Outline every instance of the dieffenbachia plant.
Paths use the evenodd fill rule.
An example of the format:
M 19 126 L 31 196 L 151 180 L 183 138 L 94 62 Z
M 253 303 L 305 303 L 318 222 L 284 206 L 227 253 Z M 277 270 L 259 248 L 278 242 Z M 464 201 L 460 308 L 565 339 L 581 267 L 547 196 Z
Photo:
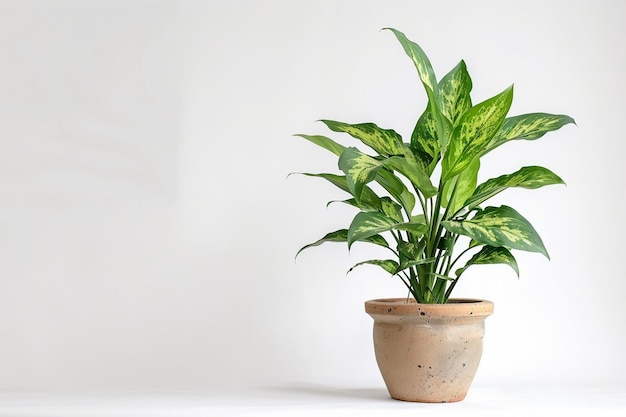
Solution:
M 297 135 L 335 154 L 341 174 L 323 173 L 304 173 L 328 181 L 350 195 L 344 202 L 359 209 L 348 228 L 334 231 L 297 251 L 329 242 L 346 242 L 349 248 L 356 242 L 367 242 L 388 249 L 394 259 L 374 259 L 360 262 L 353 267 L 368 264 L 375 265 L 400 278 L 418 303 L 446 303 L 459 279 L 470 266 L 480 264 L 507 264 L 519 275 L 517 262 L 511 253 L 513 249 L 540 253 L 548 257 L 548 253 L 540 237 L 528 220 L 509 206 L 482 206 L 487 200 L 510 187 L 533 189 L 552 184 L 563 184 L 562 179 L 547 168 L 536 166 L 526 166 L 513 173 L 490 179 L 476 186 L 481 157 L 511 140 L 535 140 L 574 121 L 570 116 L 542 113 L 533 113 L 507 117 L 513 96 L 513 86 L 490 98 L 473 106 L 470 94 L 472 82 L 463 60 L 438 82 L 428 57 L 420 47 L 396 29 L 388 29 L 394 34 L 414 64 L 427 96 L 428 104 L 418 120 L 408 143 L 394 130 L 382 128 L 373 123 L 350 124 L 331 120 L 321 120 L 333 132 L 346 133 L 368 147 L 369 153 L 356 147 L 346 147 L 325 136 L 301 134 Z M 467 244 L 459 251 L 461 235 Z

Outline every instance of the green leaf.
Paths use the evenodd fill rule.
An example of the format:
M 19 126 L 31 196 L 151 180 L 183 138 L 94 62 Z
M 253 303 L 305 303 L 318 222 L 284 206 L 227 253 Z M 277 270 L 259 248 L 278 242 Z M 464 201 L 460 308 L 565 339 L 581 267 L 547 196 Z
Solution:
M 401 32 L 392 28 L 385 28 L 382 30 L 388 30 L 392 31 L 402 46 L 405 52 L 413 62 L 420 78 L 425 87 L 428 87 L 432 92 L 437 93 L 437 88 L 438 88 L 435 74 L 429 59 L 420 46 L 410 40 Z
M 415 205 L 415 196 L 407 188 L 405 184 L 390 171 L 386 169 L 379 170 L 375 181 L 388 191 L 391 196 L 405 209 L 407 213 L 412 213 Z
M 455 235 L 451 233 L 445 233 L 438 243 L 438 249 L 439 249 L 448 253 L 451 253 L 454 248 L 455 242 Z
M 439 101 L 441 112 L 452 124 L 452 126 L 456 126 L 464 113 L 472 107 L 470 94 L 472 87 L 472 81 L 468 72 L 464 61 L 463 60 L 445 76 L 442 79 L 439 83 Z
M 345 150 L 345 146 L 339 144 L 333 140 L 324 136 L 314 135 L 298 134 L 294 135 L 305 139 L 321 147 L 330 151 L 339 157 L 344 150 Z
M 401 271 L 414 266 L 435 262 L 436 258 L 423 258 L 424 254 L 424 249 L 426 245 L 426 239 L 422 239 L 417 242 L 406 242 L 402 241 L 398 243 L 397 248 L 399 255 L 400 264 L 399 271 Z
M 403 222 L 404 221 L 402 213 L 402 209 L 401 206 L 394 202 L 391 198 L 387 197 L 381 197 L 381 212 L 386 216 L 399 222 Z
M 436 273 L 434 273 L 431 275 L 439 279 L 446 281 L 454 281 L 454 278 L 450 277 L 449 276 Z
M 430 106 L 428 106 L 418 120 L 412 133 L 411 138 L 411 148 L 421 159 L 425 161 L 428 166 L 428 172 L 432 173 L 434 166 L 440 157 L 440 153 L 439 142 L 437 136 L 437 127 L 435 119 L 433 118 Z
M 457 278 L 468 268 L 472 265 L 485 264 L 505 264 L 510 266 L 516 273 L 519 278 L 519 269 L 516 260 L 509 250 L 503 247 L 485 246 L 468 261 L 464 267 L 455 271 Z
M 359 201 L 355 203 L 357 207 L 370 210 L 380 210 L 381 208 L 380 198 L 367 186 L 363 186 L 361 190 L 361 195 Z M 342 190 L 352 195 L 353 195 L 352 191 L 349 186 L 347 181 L 346 176 L 327 173 L 320 173 L 316 174 L 312 173 L 299 173 L 302 175 L 322 178 L 328 181 Z
M 471 102 L 470 94 L 472 87 L 472 82 L 463 60 L 458 65 L 445 76 L 438 84 L 439 94 L 439 106 L 441 113 L 452 123 L 448 130 L 458 123 L 459 117 L 472 107 Z M 419 119 L 413 131 L 411 138 L 411 147 L 423 158 L 428 155 L 428 164 L 436 163 L 439 158 L 440 152 L 440 142 L 444 142 L 444 138 L 440 141 L 438 138 L 438 129 L 437 122 L 433 116 L 431 106 L 427 107 Z M 429 166 L 429 174 L 434 169 L 434 165 Z
M 440 154 L 446 151 L 452 129 L 452 124 L 440 111 L 439 106 L 434 100 L 434 94 L 427 89 L 427 93 L 431 98 L 424 112 L 420 117 L 413 131 L 411 138 L 411 147 L 415 156 L 423 160 L 427 168 L 429 174 L 433 172 L 440 157 Z
M 448 150 L 442 162 L 443 180 L 447 181 L 465 169 L 474 159 L 482 154 L 496 133 L 500 128 L 511 105 L 513 94 L 513 87 L 511 86 L 499 94 L 473 107 L 465 112 L 454 129 L 451 136 Z
M 418 237 L 422 235 L 428 231 L 428 227 L 426 224 L 411 222 L 405 222 L 397 224 L 392 228 L 395 230 L 400 230 L 410 232 L 414 237 Z
M 405 157 L 395 156 L 386 159 L 382 162 L 385 166 L 398 172 L 404 176 L 427 198 L 434 196 L 437 192 L 437 188 L 433 186 L 428 175 L 418 161 L 409 156 Z
M 481 246 L 485 244 L 472 239 L 469 244 L 468 247 L 471 248 Z
M 413 63 L 416 69 L 429 99 L 428 106 L 433 123 L 434 129 L 438 143 L 439 149 L 443 153 L 447 147 L 448 142 L 451 129 L 451 123 L 442 113 L 439 105 L 440 99 L 439 87 L 437 83 L 435 74 L 429 59 L 422 49 L 419 45 L 411 41 L 401 32 L 392 28 L 385 28 L 383 29 L 392 31 Z
M 398 222 L 378 212 L 360 212 L 355 217 L 349 227 L 347 237 L 348 245 L 349 247 L 356 241 L 362 240 L 374 235 L 391 230 Z
M 501 127 L 495 136 L 486 152 L 488 152 L 506 142 L 512 140 L 534 140 L 543 136 L 548 132 L 557 130 L 566 125 L 571 123 L 575 123 L 574 119 L 566 115 L 557 115 L 545 113 L 532 113 L 515 116 L 505 119 Z
M 437 260 L 434 256 L 430 258 L 421 259 L 415 260 L 409 260 L 404 263 L 400 265 L 399 269 L 398 273 L 399 272 L 412 267 L 421 265 L 433 263 Z M 432 274 L 435 275 L 437 274 Z
M 397 246 L 398 251 L 401 262 L 402 263 L 409 260 L 414 260 L 421 259 L 424 253 L 424 249 L 426 245 L 426 239 L 422 239 L 417 242 L 410 242 L 400 241 Z
M 382 129 L 373 123 L 351 124 L 329 120 L 321 120 L 330 129 L 336 132 L 344 132 L 359 140 L 371 148 L 379 154 L 384 156 L 399 155 L 403 155 L 405 151 L 404 144 L 400 135 L 393 130 L 389 129 Z
M 326 207 L 330 207 L 331 204 L 340 203 L 346 204 L 346 205 L 358 208 L 360 209 L 362 207 L 357 203 L 355 198 L 350 198 L 346 200 L 330 200 L 327 204 L 326 202 Z
M 296 257 L 304 250 L 308 248 L 315 247 L 327 242 L 348 242 L 348 229 L 341 229 L 336 231 L 328 233 L 320 239 L 312 243 L 308 244 L 303 247 L 297 252 Z M 359 241 L 371 243 L 381 246 L 385 247 L 389 247 L 388 243 L 382 236 L 378 235 L 372 235 Z
M 444 187 L 444 199 L 442 205 L 444 207 L 448 207 L 448 211 L 449 217 L 453 216 L 458 210 L 464 207 L 464 203 L 474 192 L 476 188 L 478 172 L 480 167 L 480 162 L 479 158 L 475 158 L 469 166 L 456 177 L 450 181 L 447 182 Z
M 427 86 L 426 91 L 429 98 L 428 104 L 432 118 L 433 118 L 440 153 L 445 154 L 448 148 L 452 131 L 454 130 L 451 123 L 441 112 L 438 103 L 437 93 L 432 92 Z
M 548 169 L 538 166 L 529 166 L 522 168 L 514 173 L 493 178 L 478 186 L 471 197 L 464 204 L 470 209 L 474 208 L 495 195 L 510 187 L 518 187 L 530 189 L 534 189 L 553 184 L 564 184 L 564 181 L 558 176 Z
M 392 260 L 366 260 L 368 261 L 363 261 L 356 264 L 348 270 L 348 273 L 352 272 L 356 267 L 368 264 L 374 265 L 378 266 L 382 268 L 388 273 L 392 275 L 396 275 L 398 268 L 398 263 Z
M 472 219 L 460 221 L 448 220 L 441 223 L 450 232 L 467 236 L 481 243 L 488 245 L 541 253 L 550 258 L 540 237 L 531 224 L 513 208 L 506 206 L 488 207 L 484 210 L 477 213 Z
M 363 240 L 377 234 L 392 230 L 402 230 L 407 231 L 417 236 L 421 235 L 427 231 L 427 226 L 423 224 L 408 222 L 399 223 L 394 219 L 377 212 L 360 212 L 355 217 L 349 227 L 347 237 L 349 248 L 354 242 Z
M 340 175 L 328 173 L 298 173 L 298 174 L 311 177 L 323 178 L 344 191 L 351 193 L 347 183 L 345 175 Z
M 345 173 L 348 186 L 352 194 L 356 199 L 360 203 L 361 193 L 364 185 L 374 180 L 378 171 L 381 167 L 381 162 L 363 153 L 356 148 L 348 147 L 341 155 L 339 159 L 339 168 Z

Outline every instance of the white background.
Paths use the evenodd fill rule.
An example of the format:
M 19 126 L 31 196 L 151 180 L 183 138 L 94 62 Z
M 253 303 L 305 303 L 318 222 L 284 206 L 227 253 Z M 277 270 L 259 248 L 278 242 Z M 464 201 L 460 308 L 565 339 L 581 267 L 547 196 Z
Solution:
M 0 5 L 0 391 L 4 392 L 98 392 L 110 390 L 202 390 L 302 384 L 324 388 L 377 389 L 382 387 L 371 345 L 371 319 L 362 311 L 365 299 L 405 295 L 402 285 L 375 268 L 364 267 L 346 276 L 346 269 L 375 252 L 356 244 L 351 254 L 337 243 L 311 249 L 294 261 L 295 251 L 329 231 L 346 226 L 354 213 L 347 207 L 325 204 L 344 195 L 322 180 L 286 175 L 292 172 L 337 172 L 336 159 L 293 133 L 326 134 L 318 118 L 375 123 L 408 136 L 427 102 L 414 68 L 391 33 L 380 28 L 396 27 L 424 48 L 440 78 L 463 57 L 473 78 L 476 104 L 515 83 L 514 114 L 538 111 L 569 114 L 578 121 L 537 141 L 509 144 L 483 160 L 480 180 L 515 171 L 523 165 L 543 165 L 557 172 L 569 184 L 537 190 L 510 190 L 495 202 L 514 206 L 538 228 L 552 258 L 517 252 L 521 279 L 505 266 L 477 267 L 457 286 L 456 295 L 494 300 L 496 313 L 488 319 L 484 358 L 474 384 L 478 393 L 483 387 L 544 384 L 547 390 L 569 384 L 598 387 L 625 385 L 626 306 L 624 302 L 622 194 L 625 186 L 623 120 L 626 83 L 624 8 L 619 1 L 299 1 L 156 1 L 2 1 Z

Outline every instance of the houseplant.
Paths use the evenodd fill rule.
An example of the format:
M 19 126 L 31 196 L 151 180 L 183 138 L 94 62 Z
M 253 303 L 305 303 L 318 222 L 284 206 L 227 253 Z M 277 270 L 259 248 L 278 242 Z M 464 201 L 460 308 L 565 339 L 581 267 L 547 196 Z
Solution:
M 409 141 L 405 141 L 395 130 L 382 128 L 373 123 L 352 124 L 330 120 L 320 120 L 333 132 L 346 133 L 366 146 L 365 150 L 352 146 L 347 147 L 326 136 L 301 134 L 297 135 L 337 155 L 340 173 L 307 173 L 303 175 L 322 178 L 346 192 L 350 197 L 343 202 L 356 208 L 357 212 L 347 229 L 333 231 L 298 251 L 328 242 L 344 242 L 350 247 L 356 242 L 370 243 L 389 253 L 392 258 L 372 259 L 357 263 L 354 267 L 367 264 L 374 265 L 399 278 L 411 296 L 404 299 L 373 300 L 366 302 L 366 310 L 374 319 L 374 339 L 377 361 L 392 397 L 405 400 L 434 402 L 457 401 L 465 397 L 481 355 L 484 320 L 492 311 L 492 303 L 482 300 L 454 300 L 451 293 L 467 269 L 477 264 L 507 264 L 519 275 L 517 263 L 511 251 L 520 250 L 540 253 L 548 257 L 548 253 L 537 231 L 518 211 L 508 206 L 484 206 L 490 198 L 511 187 L 533 189 L 552 184 L 563 184 L 561 178 L 548 169 L 540 166 L 525 166 L 515 172 L 489 179 L 478 185 L 478 174 L 483 156 L 512 140 L 534 140 L 575 121 L 567 115 L 533 113 L 507 117 L 513 96 L 513 86 L 478 104 L 473 104 L 470 96 L 472 81 L 463 60 L 438 81 L 428 58 L 420 46 L 410 40 L 400 31 L 389 28 L 413 63 L 426 93 L 427 105 L 416 124 Z M 444 347 L 439 340 L 452 340 L 452 347 Z M 468 345 L 477 357 L 469 358 Z M 390 339 L 401 333 L 405 340 Z M 459 380 L 461 387 L 448 387 Z M 399 366 L 401 375 L 391 375 Z M 404 332 L 393 330 L 398 326 L 404 327 Z M 453 334 L 442 336 L 445 330 Z

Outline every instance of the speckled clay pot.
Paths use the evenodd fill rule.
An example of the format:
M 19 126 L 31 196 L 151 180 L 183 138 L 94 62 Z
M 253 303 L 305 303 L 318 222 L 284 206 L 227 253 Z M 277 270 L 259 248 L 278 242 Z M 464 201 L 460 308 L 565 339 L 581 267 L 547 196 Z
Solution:
M 418 304 L 414 300 L 400 299 L 380 299 L 367 301 L 365 305 L 366 312 L 374 318 L 374 345 L 377 363 L 391 397 L 400 400 L 422 402 L 456 402 L 464 399 L 476 372 L 483 351 L 484 319 L 493 312 L 493 303 L 489 301 L 464 299 L 451 300 L 446 304 Z

